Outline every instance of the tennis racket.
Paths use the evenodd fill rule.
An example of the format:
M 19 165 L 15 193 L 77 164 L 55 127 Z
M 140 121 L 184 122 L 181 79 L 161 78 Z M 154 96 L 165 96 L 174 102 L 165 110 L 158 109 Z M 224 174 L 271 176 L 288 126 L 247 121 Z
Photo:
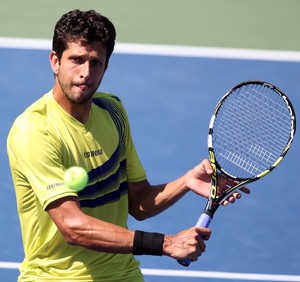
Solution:
M 210 121 L 208 135 L 208 149 L 210 161 L 213 169 L 211 192 L 205 208 L 198 220 L 196 224 L 197 227 L 208 227 L 216 211 L 223 201 L 235 190 L 245 185 L 262 178 L 272 171 L 283 159 L 290 147 L 293 140 L 296 129 L 296 117 L 292 104 L 286 95 L 279 89 L 270 83 L 262 81 L 247 81 L 239 84 L 228 91 L 217 104 Z M 225 175 L 237 183 L 235 186 L 227 188 L 221 195 L 217 195 L 218 178 L 217 173 Z M 190 266 L 190 260 L 178 260 L 178 262 L 184 266 Z

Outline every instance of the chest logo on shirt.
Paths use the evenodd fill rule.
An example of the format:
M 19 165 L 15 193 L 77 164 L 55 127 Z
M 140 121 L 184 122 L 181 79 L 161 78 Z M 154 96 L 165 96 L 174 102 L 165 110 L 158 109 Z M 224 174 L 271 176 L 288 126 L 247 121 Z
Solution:
M 84 152 L 84 158 L 90 158 L 102 155 L 103 154 L 103 150 L 102 149 L 99 149 L 91 151 L 87 152 Z

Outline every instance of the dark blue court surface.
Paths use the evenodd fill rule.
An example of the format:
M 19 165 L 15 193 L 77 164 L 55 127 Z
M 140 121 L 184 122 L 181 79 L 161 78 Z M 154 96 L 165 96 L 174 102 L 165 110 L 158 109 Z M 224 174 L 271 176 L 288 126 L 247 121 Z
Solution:
M 114 54 L 100 90 L 116 93 L 126 106 L 131 123 L 133 137 L 141 159 L 147 171 L 149 180 L 153 183 L 161 183 L 176 178 L 207 157 L 206 143 L 208 123 L 212 112 L 217 102 L 226 91 L 234 85 L 245 80 L 256 79 L 269 81 L 285 91 L 294 104 L 296 114 L 300 106 L 299 86 L 300 62 L 282 62 L 185 57 Z M 280 166 L 271 174 L 262 180 L 251 185 L 252 191 L 251 195 L 245 196 L 236 204 L 219 210 L 211 226 L 213 233 L 211 238 L 207 243 L 207 252 L 187 269 L 179 265 L 176 261 L 166 257 L 141 257 L 141 266 L 145 271 L 145 281 L 195 281 L 202 278 L 173 277 L 177 272 L 164 276 L 165 269 L 180 270 L 207 271 L 215 273 L 226 272 L 220 276 L 230 282 L 244 279 L 235 278 L 228 273 L 247 273 L 282 275 L 297 275 L 296 280 L 277 280 L 277 276 L 267 281 L 300 281 L 300 206 L 299 202 L 300 192 L 298 180 L 299 172 L 298 162 L 300 154 L 299 135 L 296 134 L 293 146 Z M 0 121 L 1 184 L 0 195 L 0 258 L 1 264 L 0 273 L 1 281 L 10 282 L 16 281 L 18 270 L 13 267 L 9 269 L 3 262 L 21 262 L 23 257 L 22 245 L 12 182 L 6 152 L 6 137 L 14 119 L 30 104 L 50 89 L 54 80 L 48 61 L 48 51 L 7 49 L 1 48 L 0 53 L 1 110 Z M 173 234 L 194 225 L 196 220 L 206 201 L 190 193 L 170 209 L 158 216 L 143 222 L 136 222 L 130 218 L 129 228 Z M 203 281 L 222 281 L 219 279 L 205 277 Z M 264 281 L 264 275 L 256 279 L 249 276 L 249 280 Z M 154 269 L 159 276 L 153 275 L 146 269 Z

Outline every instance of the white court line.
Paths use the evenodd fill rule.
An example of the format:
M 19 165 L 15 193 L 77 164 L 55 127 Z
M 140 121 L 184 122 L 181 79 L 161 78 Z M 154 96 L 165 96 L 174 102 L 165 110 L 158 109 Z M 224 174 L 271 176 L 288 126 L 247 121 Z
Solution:
M 283 282 L 296 281 L 300 281 L 300 276 L 292 275 L 285 275 L 265 274 L 243 273 L 221 272 L 199 271 L 180 270 L 162 269 L 148 269 L 142 268 L 142 273 L 146 276 L 159 276 L 178 277 L 201 278 L 214 278 L 228 280 L 240 280 L 263 281 L 279 281 Z M 19 269 L 20 263 L 12 262 L 0 262 L 0 268 L 7 269 Z
M 20 265 L 20 263 L 12 262 L 0 262 L 0 268 L 9 269 L 19 269 Z
M 117 43 L 115 49 L 116 53 L 130 54 L 155 55 L 189 57 L 200 57 L 213 58 L 232 59 L 253 60 L 276 61 L 296 62 L 300 62 L 300 51 L 290 51 L 249 49 L 229 48 L 205 47 L 180 46 L 174 45 L 137 44 L 133 43 Z M 22 49 L 45 50 L 51 50 L 51 40 L 44 39 L 12 38 L 0 37 L 0 48 L 13 48 Z
M 142 269 L 142 273 L 145 275 L 160 276 L 179 277 L 202 278 L 214 278 L 228 280 L 240 280 L 263 281 L 279 281 L 283 282 L 294 281 L 300 281 L 300 276 L 292 275 L 286 275 L 264 274 L 240 273 L 224 272 L 220 272 L 198 271 L 180 270 L 160 269 Z

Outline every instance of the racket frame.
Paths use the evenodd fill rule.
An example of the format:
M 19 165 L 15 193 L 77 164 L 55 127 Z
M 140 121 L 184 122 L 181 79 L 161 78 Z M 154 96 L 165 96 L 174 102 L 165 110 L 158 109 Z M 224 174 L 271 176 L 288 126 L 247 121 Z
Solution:
M 213 171 L 211 183 L 211 191 L 206 205 L 195 226 L 198 227 L 208 227 L 215 213 L 224 200 L 228 197 L 228 195 L 245 185 L 253 182 L 264 177 L 271 172 L 274 168 L 278 166 L 290 148 L 296 131 L 296 118 L 295 111 L 291 102 L 287 96 L 277 87 L 271 83 L 259 80 L 249 80 L 238 84 L 225 93 L 218 103 L 214 110 L 213 114 L 210 120 L 207 139 L 209 156 Z M 267 169 L 257 175 L 250 178 L 239 178 L 229 173 L 221 167 L 216 159 L 213 144 L 213 131 L 216 118 L 219 111 L 222 105 L 232 92 L 244 86 L 253 84 L 256 84 L 264 86 L 264 85 L 274 90 L 285 102 L 289 111 L 291 124 L 290 136 L 285 148 L 278 159 Z M 234 181 L 238 183 L 237 184 L 227 189 L 220 195 L 217 194 L 218 180 L 218 173 L 225 176 Z M 190 260 L 178 260 L 179 263 L 184 266 L 189 266 L 191 262 Z

